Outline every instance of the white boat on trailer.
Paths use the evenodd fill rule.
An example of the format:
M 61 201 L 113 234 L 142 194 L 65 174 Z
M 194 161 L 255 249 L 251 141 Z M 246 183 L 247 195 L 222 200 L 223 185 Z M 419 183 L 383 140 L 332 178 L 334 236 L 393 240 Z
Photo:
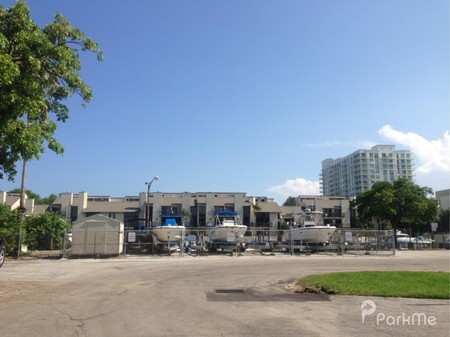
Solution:
M 235 245 L 239 243 L 242 247 L 244 243 L 244 235 L 247 230 L 247 226 L 242 224 L 240 220 L 239 213 L 232 211 L 225 210 L 221 211 L 214 212 L 214 221 L 211 228 L 209 232 L 209 246 L 213 249 L 222 245 Z
M 184 238 L 186 231 L 186 227 L 181 224 L 181 216 L 169 214 L 170 215 L 161 215 L 161 224 L 152 228 L 153 232 L 153 236 L 156 244 L 160 245 L 164 248 L 166 247 L 179 248 L 180 241 Z
M 328 243 L 331 237 L 336 231 L 336 227 L 331 225 L 317 224 L 317 218 L 322 219 L 322 212 L 312 211 L 306 208 L 301 215 L 301 221 L 299 225 L 295 224 L 291 226 L 289 230 L 284 232 L 283 239 L 288 242 L 290 241 L 295 243 L 306 244 L 323 244 Z
M 396 239 L 397 241 L 397 248 L 401 249 L 408 248 L 410 244 L 411 246 L 412 240 L 412 238 L 406 233 L 400 232 L 402 231 L 397 231 Z

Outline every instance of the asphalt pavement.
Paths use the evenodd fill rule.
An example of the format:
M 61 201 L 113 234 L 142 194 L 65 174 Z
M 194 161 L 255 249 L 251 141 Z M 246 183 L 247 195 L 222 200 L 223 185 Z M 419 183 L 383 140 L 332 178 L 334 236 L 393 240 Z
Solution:
M 314 254 L 310 256 L 270 255 L 265 256 L 248 253 L 238 257 L 234 255 L 200 256 L 131 256 L 103 259 L 48 259 L 7 261 L 0 271 L 0 336 L 4 337 L 121 336 L 371 336 L 449 336 L 450 301 L 446 300 L 416 299 L 304 294 L 295 293 L 292 284 L 297 279 L 312 274 L 340 271 L 375 270 L 414 270 L 450 272 L 450 256 L 447 250 L 434 251 L 398 251 L 395 256 L 383 254 L 359 255 Z

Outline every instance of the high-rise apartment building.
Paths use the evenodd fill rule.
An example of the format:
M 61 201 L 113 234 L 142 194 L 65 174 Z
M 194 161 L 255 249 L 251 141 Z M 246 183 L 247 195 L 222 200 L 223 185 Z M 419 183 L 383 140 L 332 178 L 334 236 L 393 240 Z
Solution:
M 399 178 L 406 178 L 413 181 L 413 159 L 410 150 L 396 150 L 394 145 L 377 145 L 368 150 L 358 150 L 351 154 L 345 157 L 336 159 L 327 159 L 322 161 L 321 186 L 321 191 L 324 196 L 342 196 L 349 198 L 356 196 L 358 193 L 363 192 L 371 188 L 374 183 L 381 181 L 393 182 Z

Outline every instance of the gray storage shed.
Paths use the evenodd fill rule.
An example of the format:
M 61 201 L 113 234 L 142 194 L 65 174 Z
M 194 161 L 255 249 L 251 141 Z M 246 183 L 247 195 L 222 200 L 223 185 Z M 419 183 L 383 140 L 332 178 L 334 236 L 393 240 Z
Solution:
M 96 214 L 87 218 L 81 219 L 72 223 L 72 243 L 71 254 L 76 256 L 85 255 L 101 256 L 108 255 L 118 255 L 122 253 L 124 240 L 124 224 L 119 221 L 100 214 Z

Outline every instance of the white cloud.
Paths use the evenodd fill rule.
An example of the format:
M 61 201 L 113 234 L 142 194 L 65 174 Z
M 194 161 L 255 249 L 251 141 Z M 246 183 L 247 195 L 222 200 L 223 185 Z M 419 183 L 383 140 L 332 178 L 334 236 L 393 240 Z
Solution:
M 267 191 L 274 193 L 282 197 L 286 198 L 290 196 L 294 196 L 295 197 L 299 195 L 320 195 L 320 184 L 319 182 L 307 180 L 303 178 L 297 178 L 295 179 L 288 179 L 287 181 L 280 185 L 273 186 L 267 189 Z
M 394 142 L 405 146 L 411 149 L 417 161 L 415 164 L 417 173 L 421 174 L 446 173 L 450 172 L 450 135 L 448 131 L 444 132 L 442 139 L 432 140 L 428 140 L 418 134 L 411 132 L 404 132 L 398 131 L 389 125 L 384 125 L 379 131 L 380 135 Z
M 415 133 L 398 131 L 389 125 L 385 125 L 377 132 L 383 137 L 396 144 L 402 145 L 410 149 L 415 157 L 415 167 L 417 183 L 422 186 L 426 186 L 431 187 L 435 190 L 445 189 L 449 186 L 450 158 L 450 136 L 449 131 L 446 131 L 441 139 L 429 140 Z M 282 184 L 270 187 L 266 190 L 284 198 L 291 196 L 306 195 L 320 195 L 320 183 L 317 181 L 312 181 L 302 178 L 297 178 L 293 179 L 289 179 Z M 351 143 L 333 142 L 324 142 L 326 143 L 308 144 L 302 144 L 311 147 L 333 147 L 343 145 L 348 145 Z M 359 141 L 357 144 L 353 143 L 354 146 L 364 148 L 369 148 L 377 144 L 370 142 L 365 142 Z

